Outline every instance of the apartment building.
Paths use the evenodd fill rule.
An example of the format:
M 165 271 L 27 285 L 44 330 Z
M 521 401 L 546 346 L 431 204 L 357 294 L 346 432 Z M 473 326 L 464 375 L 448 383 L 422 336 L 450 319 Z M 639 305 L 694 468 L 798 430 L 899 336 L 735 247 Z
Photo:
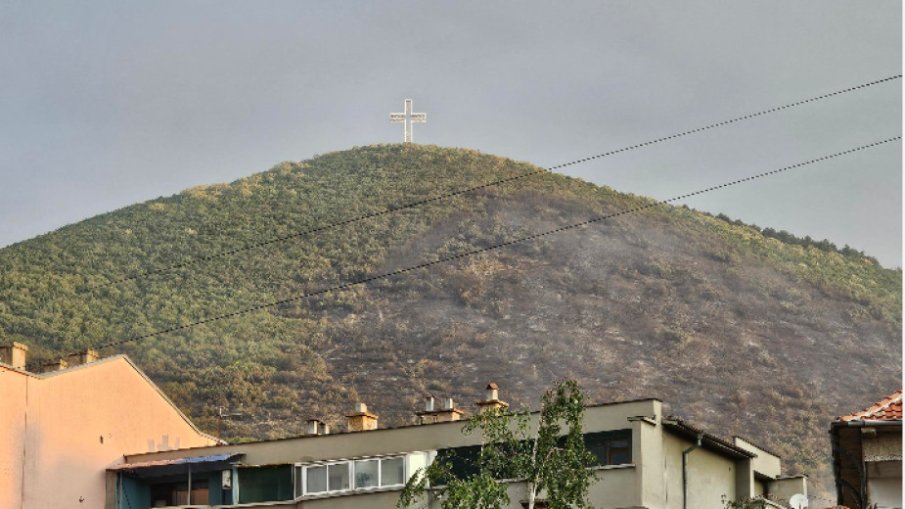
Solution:
M 11 342 L 0 347 L 0 395 L 2 399 L 0 427 L 7 435 L 0 443 L 0 509 L 101 509 L 106 505 L 105 469 L 123 460 L 123 454 L 136 451 L 152 451 L 212 445 L 223 442 L 201 432 L 159 389 L 149 378 L 126 357 L 121 355 L 98 360 L 97 352 L 88 350 L 44 366 L 41 374 L 26 370 L 28 347 L 21 343 Z
M 462 434 L 464 412 L 449 398 L 437 406 L 431 398 L 417 415 L 421 424 L 387 428 L 378 428 L 378 416 L 361 403 L 347 418 L 346 430 L 334 433 L 322 422 L 309 420 L 306 435 L 286 439 L 128 455 L 122 463 L 107 470 L 107 507 L 111 509 L 144 509 L 154 507 L 251 507 L 320 509 L 393 508 L 406 481 L 414 472 L 440 457 L 466 458 L 477 453 L 480 436 Z M 663 415 L 661 400 L 647 399 L 587 406 L 583 423 L 586 445 L 596 458 L 595 479 L 590 489 L 590 502 L 598 509 L 724 509 L 723 501 L 761 497 L 785 501 L 798 492 L 806 495 L 805 477 L 782 477 L 780 457 L 742 438 L 724 439 L 676 418 Z M 522 508 L 526 495 L 524 482 L 507 481 L 511 509 Z M 495 385 L 490 384 L 483 400 L 477 403 L 479 409 L 503 405 Z M 427 506 L 438 507 L 436 499 Z

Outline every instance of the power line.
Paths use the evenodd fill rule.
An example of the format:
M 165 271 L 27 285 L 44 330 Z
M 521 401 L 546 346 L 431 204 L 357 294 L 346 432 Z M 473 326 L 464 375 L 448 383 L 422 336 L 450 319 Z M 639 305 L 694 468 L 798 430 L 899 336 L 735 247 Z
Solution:
M 580 228 L 595 223 L 641 211 L 710 192 L 836 158 L 902 139 L 900 135 L 890 138 L 805 161 L 677 196 L 624 210 L 595 217 L 579 222 L 485 247 L 449 256 L 337 285 L 266 303 L 261 303 L 232 312 L 219 315 L 181 325 L 174 326 L 122 340 L 105 343 L 94 347 L 98 349 L 116 347 L 183 330 L 256 311 L 329 293 L 347 290 L 354 287 L 393 277 L 421 269 L 458 260 L 563 232 Z
M 117 279 L 88 286 L 89 290 L 105 287 L 169 272 L 201 263 L 282 242 L 357 222 L 390 214 L 398 211 L 415 208 L 434 202 L 509 183 L 544 173 L 630 151 L 697 133 L 721 127 L 855 91 L 901 78 L 902 74 L 898 74 L 862 84 L 737 117 L 670 135 L 549 167 L 535 170 L 509 177 L 446 193 L 346 219 L 341 221 L 304 230 L 212 254 L 197 257 L 161 268 L 137 273 Z

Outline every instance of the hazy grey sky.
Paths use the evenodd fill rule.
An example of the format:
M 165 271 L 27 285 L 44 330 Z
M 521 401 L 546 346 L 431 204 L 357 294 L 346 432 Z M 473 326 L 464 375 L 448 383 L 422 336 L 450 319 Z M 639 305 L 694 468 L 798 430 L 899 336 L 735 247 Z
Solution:
M 0 0 L 0 246 L 13 243 L 91 216 L 197 185 L 233 180 L 287 161 L 361 145 L 401 141 L 401 126 L 388 124 L 387 113 L 400 110 L 403 97 L 413 97 L 416 111 L 428 112 L 429 124 L 415 126 L 415 142 L 472 148 L 548 166 L 757 110 L 901 73 L 901 4 L 899 0 L 861 1 L 655 1 L 638 0 L 571 2 L 275 1 L 35 2 Z M 902 131 L 900 80 L 766 117 L 574 167 L 563 172 L 628 192 L 663 198 L 897 135 Z M 896 143 L 688 201 L 689 206 L 863 249 L 888 266 L 902 266 L 902 146 Z

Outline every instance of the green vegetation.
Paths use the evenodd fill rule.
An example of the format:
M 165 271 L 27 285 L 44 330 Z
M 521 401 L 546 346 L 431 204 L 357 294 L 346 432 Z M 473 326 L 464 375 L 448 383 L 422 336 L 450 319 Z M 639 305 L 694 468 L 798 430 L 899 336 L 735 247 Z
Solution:
M 471 417 L 463 429 L 466 434 L 480 432 L 482 437 L 479 455 L 464 466 L 472 473 L 467 476 L 456 476 L 452 458 L 439 458 L 426 469 L 417 471 L 402 491 L 397 507 L 401 509 L 414 506 L 418 501 L 426 497 L 431 486 L 442 486 L 436 494 L 443 509 L 492 509 L 508 507 L 510 503 L 506 483 L 500 480 L 519 480 L 525 482 L 528 488 L 527 509 L 533 509 L 541 492 L 545 492 L 544 505 L 552 509 L 589 508 L 588 490 L 595 473 L 589 468 L 595 464 L 595 457 L 586 450 L 582 430 L 585 401 L 579 385 L 573 380 L 565 380 L 544 394 L 535 432 L 530 431 L 530 415 L 527 411 L 513 412 L 506 408 L 489 409 Z
M 223 422 L 224 437 L 235 441 L 300 433 L 306 417 L 320 417 L 335 426 L 356 399 L 366 401 L 386 424 L 405 423 L 425 391 L 471 400 L 490 377 L 501 384 L 508 400 L 525 405 L 563 375 L 578 379 L 594 401 L 656 396 L 675 405 L 673 409 L 705 426 L 750 436 L 786 455 L 793 467 L 825 481 L 829 473 L 826 428 L 830 418 L 867 404 L 899 387 L 902 271 L 884 269 L 868 258 L 796 241 L 681 207 L 660 206 L 586 227 L 340 292 L 270 308 L 100 352 L 129 354 L 204 430 L 216 430 L 218 405 L 246 416 Z M 158 330 L 480 247 L 652 202 L 647 199 L 547 173 L 181 268 L 173 272 L 99 287 L 111 281 L 475 185 L 536 170 L 535 166 L 472 151 L 425 146 L 383 145 L 327 154 L 301 163 L 285 163 L 234 183 L 200 187 L 105 214 L 0 250 L 0 329 L 7 339 L 27 343 L 34 360 Z

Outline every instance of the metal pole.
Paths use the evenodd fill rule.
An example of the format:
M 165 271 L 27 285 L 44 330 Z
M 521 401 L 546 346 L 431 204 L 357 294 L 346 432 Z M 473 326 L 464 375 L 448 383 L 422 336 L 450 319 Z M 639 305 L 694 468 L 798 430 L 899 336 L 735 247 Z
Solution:
M 192 475 L 191 464 L 189 464 L 188 467 L 188 484 L 187 501 L 186 505 L 191 505 L 192 501 L 191 499 L 192 495 Z
M 697 440 L 695 444 L 684 450 L 682 454 L 682 466 L 683 488 L 683 509 L 688 509 L 688 478 L 687 474 L 688 456 L 692 451 L 702 446 L 703 433 L 699 433 L 697 436 Z

